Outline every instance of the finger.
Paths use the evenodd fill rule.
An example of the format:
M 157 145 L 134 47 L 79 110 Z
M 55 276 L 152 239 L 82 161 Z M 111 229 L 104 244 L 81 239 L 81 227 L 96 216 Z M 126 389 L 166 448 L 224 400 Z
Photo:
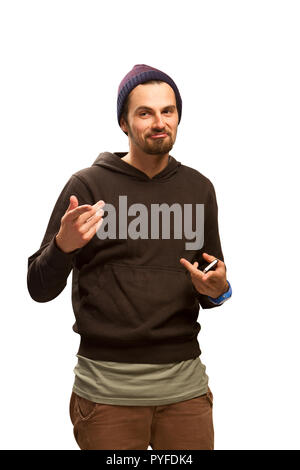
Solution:
M 103 200 L 99 200 L 98 202 L 93 205 L 93 207 L 99 207 L 97 208 L 101 207 L 104 207 L 105 203 Z
M 100 215 L 102 216 L 104 212 L 105 201 L 101 200 L 96 203 L 96 204 L 92 206 L 93 210 L 89 213 L 87 214 L 87 218 L 85 213 L 80 219 L 80 222 L 84 223 L 88 223 L 90 219 L 95 217 L 96 216 L 98 217 L 100 210 Z
M 212 270 L 210 271 L 206 272 L 208 273 L 204 273 L 203 277 L 203 281 L 204 279 L 205 281 L 211 278 L 212 278 L 216 277 L 216 273 L 215 271 L 217 270 Z M 219 277 L 218 274 L 217 277 Z
M 221 260 L 212 255 L 206 254 L 208 253 L 203 253 L 202 255 L 206 260 L 209 264 L 210 263 L 216 259 L 218 260 L 217 264 L 215 265 L 214 270 L 215 271 L 219 272 L 224 270 L 225 269 L 226 271 L 225 263 Z
M 90 217 L 84 222 L 83 223 L 83 229 L 85 233 L 93 226 L 100 221 L 103 217 L 104 212 L 102 208 L 98 209 L 95 210 L 97 211 L 93 214 L 95 215 L 88 216 Z
M 69 212 L 74 209 L 78 206 L 78 200 L 76 196 L 71 194 L 70 199 L 69 205 L 66 212 Z
M 218 259 L 214 256 L 204 252 L 202 255 L 205 260 L 210 263 L 211 262 L 215 260 L 216 259 Z
M 180 258 L 180 263 L 192 274 L 197 277 L 203 277 L 203 274 L 201 270 L 197 269 L 196 265 L 195 267 L 195 263 L 199 264 L 196 262 L 194 262 L 194 264 L 192 264 L 187 260 L 184 258 Z
M 79 222 L 81 223 L 85 223 L 88 219 L 94 215 L 99 207 L 103 207 L 105 205 L 104 201 L 100 200 L 94 205 L 86 204 L 79 206 L 74 209 L 69 213 L 72 221 L 73 221 L 77 220 L 80 216 Z
M 89 238 L 89 239 L 93 237 L 99 229 L 103 221 L 103 218 L 102 218 L 99 220 L 91 226 L 89 230 L 85 233 L 85 237 Z
M 68 215 L 72 221 L 74 221 L 80 216 L 83 214 L 87 214 L 87 217 L 91 216 L 88 214 L 93 210 L 93 206 L 89 205 L 90 204 L 86 204 L 77 207 L 72 210 L 71 209 L 68 213 Z

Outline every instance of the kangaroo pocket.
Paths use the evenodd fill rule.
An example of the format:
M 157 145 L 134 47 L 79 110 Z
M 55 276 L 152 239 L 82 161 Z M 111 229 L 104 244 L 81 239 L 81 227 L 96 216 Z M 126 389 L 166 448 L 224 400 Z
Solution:
M 189 273 L 175 268 L 168 267 L 115 264 L 107 264 L 96 269 L 89 275 L 89 279 L 79 280 L 79 284 L 85 283 L 84 290 L 85 294 L 80 301 L 80 310 L 77 316 L 78 332 L 83 336 L 99 340 L 104 345 L 127 346 L 134 341 L 135 345 L 149 343 L 157 344 L 172 341 L 184 342 L 197 336 L 201 328 L 197 320 L 199 310 Z

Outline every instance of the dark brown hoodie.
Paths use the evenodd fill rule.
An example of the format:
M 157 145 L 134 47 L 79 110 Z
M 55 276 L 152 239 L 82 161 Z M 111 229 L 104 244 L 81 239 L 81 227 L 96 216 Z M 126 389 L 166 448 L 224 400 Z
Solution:
M 204 309 L 217 306 L 209 301 L 207 296 L 199 294 L 194 287 L 189 273 L 179 261 L 182 256 L 191 262 L 198 261 L 200 270 L 207 264 L 201 254 L 206 252 L 224 261 L 218 230 L 218 209 L 214 187 L 210 180 L 198 171 L 182 164 L 170 155 L 168 165 L 151 179 L 143 172 L 121 159 L 127 152 L 105 152 L 100 154 L 92 165 L 73 174 L 62 190 L 52 212 L 40 249 L 28 258 L 27 286 L 31 297 L 38 302 L 47 302 L 57 297 L 66 285 L 68 276 L 72 270 L 72 302 L 75 319 L 73 330 L 81 336 L 78 354 L 94 360 L 140 363 L 168 363 L 185 360 L 199 356 L 201 352 L 197 339 L 201 327 L 197 320 L 199 312 L 199 303 Z M 56 246 L 55 237 L 59 230 L 61 219 L 69 205 L 71 195 L 77 195 L 79 204 L 94 204 L 102 199 L 105 203 L 102 225 L 95 236 L 82 248 L 70 253 L 64 253 Z M 196 229 L 196 204 L 204 205 L 204 243 L 201 248 L 187 249 L 187 245 L 196 239 L 186 238 L 184 212 L 186 207 L 192 208 L 193 231 Z M 162 237 L 162 229 L 167 213 L 160 217 L 159 234 L 155 239 L 151 230 L 151 211 L 155 204 L 170 208 L 174 204 L 181 207 L 182 218 L 177 220 L 170 209 L 170 233 Z M 116 237 L 98 237 L 101 229 L 103 234 L 108 215 L 115 213 L 115 217 L 109 219 L 115 229 Z M 139 226 L 136 221 L 140 207 L 134 204 L 143 205 L 148 215 L 148 228 Z M 130 225 L 137 232 L 143 232 L 144 239 L 125 235 Z M 175 227 L 182 227 L 182 236 L 175 238 Z M 114 209 L 106 212 L 108 205 Z M 123 218 L 127 206 L 127 218 Z

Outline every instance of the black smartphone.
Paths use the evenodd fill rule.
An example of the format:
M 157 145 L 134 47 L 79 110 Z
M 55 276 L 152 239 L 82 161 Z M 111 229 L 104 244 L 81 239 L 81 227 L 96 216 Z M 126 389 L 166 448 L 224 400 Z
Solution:
M 218 260 L 219 259 L 216 259 L 209 264 L 209 265 L 204 268 L 203 272 L 204 274 L 213 269 L 214 269 L 217 264 Z

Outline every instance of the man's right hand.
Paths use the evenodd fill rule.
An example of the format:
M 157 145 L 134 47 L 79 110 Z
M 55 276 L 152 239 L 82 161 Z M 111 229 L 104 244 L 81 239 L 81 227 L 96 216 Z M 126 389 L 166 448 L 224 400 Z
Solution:
M 103 219 L 102 217 L 104 212 L 102 208 L 106 203 L 102 200 L 98 201 L 94 206 L 87 204 L 79 206 L 77 197 L 73 195 L 70 198 L 70 204 L 65 213 L 61 219 L 61 225 L 59 231 L 55 237 L 58 248 L 65 253 L 69 253 L 86 245 L 93 237 L 101 225 Z

